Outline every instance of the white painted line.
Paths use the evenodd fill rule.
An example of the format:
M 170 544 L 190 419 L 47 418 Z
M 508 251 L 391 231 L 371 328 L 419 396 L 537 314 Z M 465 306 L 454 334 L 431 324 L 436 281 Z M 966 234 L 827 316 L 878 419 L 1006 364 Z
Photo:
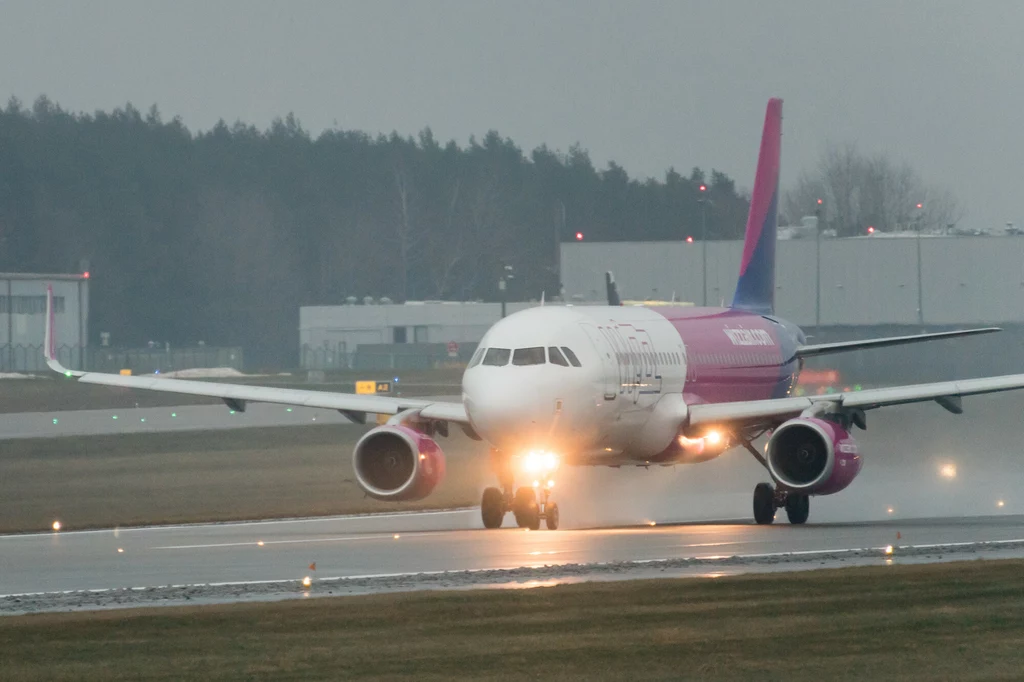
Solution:
M 209 522 L 189 524 L 138 526 L 82 530 L 45 531 L 30 533 L 0 534 L 0 541 L 28 538 L 49 537 L 60 535 L 78 535 L 99 534 L 116 532 L 120 533 L 146 531 L 157 531 L 208 528 L 232 528 L 250 526 L 261 526 L 359 520 L 367 520 L 408 517 L 414 516 L 419 517 L 462 514 L 478 511 L 478 506 L 448 509 L 417 511 L 382 512 L 316 517 L 218 522 Z
M 395 540 L 394 533 L 351 536 L 344 536 L 325 538 L 314 538 L 268 541 L 256 540 L 241 542 L 164 546 L 149 548 L 155 550 L 179 550 L 249 546 L 257 548 L 275 545 L 297 544 L 373 540 Z M 426 532 L 406 531 L 402 535 L 408 538 L 422 537 L 448 533 L 450 531 L 430 531 Z

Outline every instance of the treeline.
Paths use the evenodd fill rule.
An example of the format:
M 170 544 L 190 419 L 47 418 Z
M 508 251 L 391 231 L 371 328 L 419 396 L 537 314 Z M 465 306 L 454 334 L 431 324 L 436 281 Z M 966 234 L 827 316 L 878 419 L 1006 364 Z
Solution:
M 705 209 L 709 239 L 740 238 L 748 204 L 725 173 L 694 170 L 686 177 L 670 169 L 663 179 L 632 180 L 618 164 L 599 170 L 578 145 L 564 153 L 541 147 L 527 154 L 512 141 L 492 131 L 465 146 L 437 141 L 427 128 L 415 138 L 332 129 L 312 137 L 291 115 L 262 130 L 240 122 L 193 133 L 178 119 L 164 121 L 155 106 L 145 114 L 132 106 L 91 114 L 69 112 L 42 96 L 29 109 L 13 98 L 0 113 L 0 266 L 8 271 L 73 272 L 87 261 L 91 272 L 91 339 L 110 331 L 115 345 L 133 345 L 152 340 L 180 344 L 242 345 L 259 364 L 294 364 L 299 305 L 340 304 L 349 296 L 406 299 L 497 300 L 499 274 L 507 264 L 515 273 L 508 292 L 513 300 L 557 295 L 556 242 L 574 240 L 577 232 L 593 241 L 676 240 L 701 233 L 701 209 Z M 707 182 L 709 203 L 700 205 L 698 186 Z

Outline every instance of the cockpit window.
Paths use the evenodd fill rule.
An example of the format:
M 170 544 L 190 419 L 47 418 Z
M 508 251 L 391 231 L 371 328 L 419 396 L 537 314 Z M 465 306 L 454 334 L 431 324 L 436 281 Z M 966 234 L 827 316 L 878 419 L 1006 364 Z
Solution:
M 471 359 L 468 367 L 473 367 L 479 364 L 482 359 L 486 349 L 480 346 L 475 352 Z
M 517 366 L 536 365 L 542 365 L 546 363 L 544 347 L 531 347 L 527 348 L 516 349 L 513 354 L 512 364 Z
M 507 364 L 511 353 L 510 349 L 504 348 L 488 348 L 484 357 L 482 364 L 492 366 L 503 366 Z
M 561 347 L 561 349 L 571 364 L 575 367 L 581 367 L 581 364 L 577 357 L 572 350 L 567 347 Z
M 549 347 L 548 350 L 549 362 L 552 364 L 567 367 L 570 365 L 557 347 Z

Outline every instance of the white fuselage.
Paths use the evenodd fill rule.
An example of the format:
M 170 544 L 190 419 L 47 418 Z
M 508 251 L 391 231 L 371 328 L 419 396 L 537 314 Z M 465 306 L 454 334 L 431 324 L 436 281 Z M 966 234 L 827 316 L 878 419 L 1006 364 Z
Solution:
M 497 449 L 513 452 L 537 449 L 559 452 L 567 462 L 582 464 L 637 462 L 663 451 L 677 434 L 686 372 L 686 350 L 678 332 L 664 316 L 643 307 L 571 307 L 553 306 L 528 309 L 497 322 L 484 336 L 463 378 L 463 401 L 474 430 Z

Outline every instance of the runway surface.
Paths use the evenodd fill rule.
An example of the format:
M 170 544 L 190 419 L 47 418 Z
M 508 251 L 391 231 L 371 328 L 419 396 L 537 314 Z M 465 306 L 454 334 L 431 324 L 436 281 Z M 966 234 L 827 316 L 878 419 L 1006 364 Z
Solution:
M 792 570 L 849 564 L 944 560 L 982 556 L 1024 557 L 1024 515 L 1010 516 L 791 526 L 783 522 L 760 528 L 747 521 L 559 531 L 481 530 L 477 509 L 436 512 L 0 536 L 0 612 L 9 613 L 163 603 L 214 602 L 295 597 L 307 594 L 341 594 L 421 588 L 551 584 L 570 581 L 674 575 L 711 575 L 766 570 Z M 316 580 L 307 591 L 299 582 L 307 575 Z M 885 545 L 895 545 L 893 555 L 885 554 Z

